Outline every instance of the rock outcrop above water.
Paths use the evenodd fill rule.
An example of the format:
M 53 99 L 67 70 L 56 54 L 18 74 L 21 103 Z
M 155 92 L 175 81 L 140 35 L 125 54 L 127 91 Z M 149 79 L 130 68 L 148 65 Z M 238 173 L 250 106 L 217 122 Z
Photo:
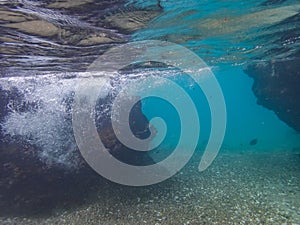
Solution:
M 293 59 L 281 61 L 277 61 L 261 62 L 249 65 L 245 70 L 248 75 L 254 79 L 254 83 L 252 89 L 257 98 L 257 103 L 269 109 L 274 111 L 279 118 L 300 133 L 300 103 L 299 99 L 300 95 L 300 51 Z

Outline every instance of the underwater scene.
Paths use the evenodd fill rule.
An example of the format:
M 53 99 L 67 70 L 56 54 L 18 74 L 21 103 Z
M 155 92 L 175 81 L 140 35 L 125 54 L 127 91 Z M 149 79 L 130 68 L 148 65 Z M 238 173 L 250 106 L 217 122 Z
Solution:
M 0 224 L 75 224 L 128 225 L 273 224 L 300 224 L 300 2 L 296 0 L 176 0 L 0 0 Z

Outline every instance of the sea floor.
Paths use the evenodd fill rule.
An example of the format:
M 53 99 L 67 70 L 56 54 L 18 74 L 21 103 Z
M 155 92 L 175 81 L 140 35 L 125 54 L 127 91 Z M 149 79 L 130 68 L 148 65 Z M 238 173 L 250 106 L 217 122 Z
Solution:
M 230 153 L 224 150 L 218 156 L 214 163 L 205 171 L 201 173 L 197 171 L 199 157 L 195 156 L 191 162 L 178 174 L 165 182 L 152 186 L 139 188 L 133 187 L 127 187 L 106 182 L 81 205 L 69 208 L 57 208 L 47 215 L 24 217 L 0 217 L 0 224 L 76 224 L 80 225 L 93 224 L 110 225 L 114 224 L 123 225 L 127 224 L 134 225 L 151 224 L 155 225 L 216 224 L 300 224 L 300 156 L 298 152 L 287 151 L 257 152 L 251 151 Z

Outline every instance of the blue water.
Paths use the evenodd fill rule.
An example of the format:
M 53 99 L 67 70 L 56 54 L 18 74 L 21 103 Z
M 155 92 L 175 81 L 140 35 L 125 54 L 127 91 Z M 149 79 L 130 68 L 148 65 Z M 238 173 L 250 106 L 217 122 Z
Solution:
M 1 2 L 0 28 L 0 164 L 0 223 L 3 216 L 44 211 L 67 207 L 67 201 L 72 206 L 87 201 L 89 194 L 99 194 L 91 200 L 100 205 L 100 210 L 91 216 L 108 213 L 108 224 L 121 216 L 112 215 L 110 211 L 121 211 L 128 224 L 135 224 L 127 219 L 127 212 L 142 204 L 138 210 L 145 211 L 142 217 L 133 221 L 141 225 L 143 216 L 157 214 L 156 210 L 148 213 L 148 205 L 164 210 L 176 203 L 177 210 L 170 212 L 170 217 L 179 218 L 181 224 L 186 213 L 180 212 L 181 207 L 192 207 L 195 215 L 204 208 L 194 208 L 194 199 L 186 203 L 187 195 L 179 202 L 176 197 L 180 198 L 183 190 L 196 190 L 195 198 L 204 202 L 208 199 L 196 194 L 205 193 L 224 210 L 216 221 L 236 221 L 224 215 L 235 211 L 239 203 L 232 190 L 241 190 L 241 201 L 251 204 L 244 207 L 242 211 L 252 210 L 256 218 L 260 218 L 260 201 L 266 200 L 266 213 L 283 211 L 285 207 L 293 212 L 291 222 L 299 221 L 299 202 L 272 209 L 278 202 L 291 201 L 299 196 L 299 163 L 300 133 L 279 118 L 275 112 L 259 104 L 253 90 L 254 79 L 244 72 L 248 65 L 295 61 L 299 59 L 300 27 L 299 22 L 300 0 L 252 0 L 248 1 L 192 0 L 169 1 L 165 0 L 145 0 L 83 1 L 82 5 L 70 6 L 69 1 L 42 1 L 16 0 Z M 197 156 L 202 156 L 210 142 L 219 142 L 210 138 L 212 131 L 212 114 L 206 94 L 189 75 L 176 66 L 146 64 L 123 70 L 117 76 L 109 71 L 93 71 L 92 63 L 109 49 L 128 43 L 148 40 L 164 41 L 182 46 L 194 53 L 206 63 L 204 70 L 209 69 L 215 77 L 223 93 L 226 110 L 226 126 L 224 138 L 214 162 L 208 170 L 199 175 L 193 160 L 186 165 L 188 176 L 180 178 L 181 172 L 169 180 L 139 191 L 110 183 L 94 172 L 80 154 L 72 119 L 78 86 L 86 81 L 90 86 L 96 73 L 100 85 L 98 102 L 104 101 L 100 108 L 95 107 L 90 116 L 94 121 L 105 120 L 111 109 L 114 95 L 132 81 L 149 76 L 149 71 L 156 76 L 170 79 L 180 86 L 193 102 L 198 114 L 198 118 L 190 118 L 191 130 L 180 151 L 190 153 L 196 134 L 197 119 L 200 123 L 200 132 L 196 145 Z M 165 100 L 156 97 L 141 99 L 141 110 L 149 121 L 156 117 L 161 117 L 167 126 L 166 138 L 149 153 L 151 163 L 162 161 L 172 154 L 178 143 L 182 130 L 181 118 L 175 106 Z M 150 86 L 157 93 L 165 93 L 178 100 L 187 115 L 191 112 L 181 95 L 164 83 L 155 83 L 141 88 L 146 92 Z M 149 145 L 156 146 L 161 137 L 164 126 L 160 124 L 152 124 L 156 130 L 156 135 Z M 270 194 L 259 181 L 270 178 L 269 184 L 274 192 Z M 111 141 L 111 134 L 98 124 L 98 133 L 105 132 L 104 137 Z M 237 202 L 223 206 L 219 201 L 231 197 Z M 274 166 L 280 172 L 283 164 L 285 169 L 279 178 L 271 171 Z M 85 87 L 86 96 L 93 99 L 94 89 Z M 236 159 L 243 163 L 231 168 L 225 166 L 234 164 L 229 159 Z M 259 153 L 275 160 L 267 165 Z M 128 208 L 118 205 L 122 200 L 132 203 Z M 34 20 L 39 24 L 32 27 L 22 23 Z M 150 205 L 158 199 L 164 200 L 165 195 L 167 200 L 159 205 Z M 239 156 L 249 156 L 249 162 L 245 170 L 241 169 L 248 161 Z M 6 12 L 17 13 L 16 17 L 6 17 Z M 287 215 L 285 219 L 278 219 L 282 224 L 290 221 Z M 272 201 L 274 196 L 287 197 L 276 201 Z M 60 211 L 54 218 L 64 218 Z M 116 107 L 121 111 L 125 105 L 120 104 Z M 121 58 L 130 58 L 127 51 Z M 233 183 L 239 179 L 241 187 Z M 221 158 L 228 153 L 232 158 Z M 263 174 L 257 175 L 256 166 Z M 268 224 L 272 220 L 260 220 Z M 110 150 L 120 146 L 116 143 Z M 204 73 L 199 72 L 199 81 Z M 219 180 L 221 175 L 228 180 Z M 88 215 L 89 207 L 82 218 Z M 209 209 L 214 214 L 215 207 Z M 225 195 L 215 197 L 216 193 Z M 222 174 L 222 168 L 228 176 Z M 54 2 L 63 5 L 55 6 Z M 161 55 L 166 54 L 158 49 Z M 73 224 L 72 217 L 68 222 Z
M 221 65 L 214 68 L 213 71 L 222 89 L 225 99 L 227 114 L 227 118 L 226 131 L 221 151 L 242 152 L 256 151 L 260 152 L 271 151 L 294 151 L 300 144 L 300 135 L 292 128 L 279 119 L 274 112 L 262 106 L 257 104 L 257 100 L 252 91 L 253 80 L 244 73 L 241 66 L 234 66 L 230 67 Z M 157 116 L 161 116 L 165 121 L 168 126 L 168 135 L 160 148 L 161 158 L 166 157 L 176 145 L 180 134 L 180 121 L 178 116 L 172 107 L 165 102 L 160 100 L 151 100 L 148 99 L 143 101 L 144 105 L 143 110 L 146 116 L 150 119 Z M 179 83 L 189 93 L 197 107 L 201 128 L 198 144 L 198 151 L 203 151 L 207 143 L 211 130 L 211 116 L 207 101 L 200 88 L 197 91 L 189 89 L 186 84 L 190 82 L 189 78 L 182 74 L 178 75 Z M 170 91 L 167 87 L 161 87 L 156 91 Z M 250 142 L 255 139 L 258 140 L 254 147 Z
M 95 7 L 88 5 L 92 10 L 88 21 L 81 21 L 86 10 L 68 11 L 68 15 L 61 16 L 61 10 L 53 9 L 43 9 L 45 3 L 23 2 L 25 6 L 10 7 L 14 13 L 32 14 L 36 15 L 62 29 L 57 36 L 44 38 L 19 29 L 3 29 L 4 38 L 11 38 L 3 44 L 4 59 L 2 63 L 1 84 L 3 90 L 12 91 L 15 87 L 24 97 L 24 104 L 38 104 L 38 110 L 19 112 L 18 106 L 9 113 L 2 122 L 2 131 L 12 138 L 20 138 L 40 148 L 40 156 L 45 162 L 76 167 L 79 158 L 73 159 L 73 154 L 76 150 L 76 144 L 71 132 L 70 121 L 66 121 L 67 99 L 76 91 L 75 84 L 79 83 L 88 65 L 98 56 L 113 46 L 128 42 L 151 40 L 167 41 L 183 46 L 197 54 L 207 65 L 215 75 L 224 95 L 227 114 L 226 132 L 221 150 L 240 151 L 265 151 L 298 149 L 300 142 L 299 134 L 278 118 L 274 112 L 258 104 L 252 89 L 253 79 L 243 72 L 249 63 L 291 60 L 299 47 L 299 32 L 297 20 L 291 20 L 299 13 L 300 5 L 298 1 L 290 0 L 281 2 L 263 1 L 181 1 L 176 3 L 168 1 L 128 1 L 122 4 L 102 5 Z M 189 95 L 196 106 L 201 127 L 197 149 L 203 152 L 211 134 L 211 114 L 207 100 L 201 89 L 188 76 L 177 71 L 174 79 Z M 179 117 L 171 106 L 162 101 L 144 100 L 143 111 L 149 120 L 156 116 L 162 116 L 168 126 L 169 132 L 159 152 L 164 156 L 176 146 L 181 130 Z M 136 17 L 130 14 L 132 21 L 137 20 L 139 24 L 146 23 L 132 30 L 126 30 L 126 24 L 114 25 L 108 23 L 105 18 L 115 14 L 124 16 L 123 20 L 128 21 L 127 13 L 137 13 Z M 113 37 L 116 42 L 109 43 L 95 44 L 86 37 L 85 32 L 100 32 L 106 37 Z M 15 43 L 12 39 L 21 36 L 25 39 L 23 44 Z M 156 74 L 168 77 L 170 73 L 162 70 Z M 157 86 L 157 92 L 169 91 L 163 86 Z M 106 10 L 100 10 L 100 15 L 94 14 L 98 7 L 107 7 Z M 150 14 L 138 15 L 141 10 L 149 10 Z M 67 32 L 75 32 L 72 36 L 61 37 Z M 107 23 L 103 29 L 98 27 L 99 23 Z M 22 50 L 31 46 L 28 55 Z M 77 33 L 74 27 L 83 31 Z M 141 75 L 145 77 L 147 73 L 142 71 Z M 88 46 L 80 46 L 83 41 Z M 55 12 L 58 18 L 54 21 Z M 48 52 L 44 50 L 48 44 Z M 113 91 L 119 87 L 112 87 Z M 253 146 L 250 141 L 256 142 Z M 77 79 L 64 79 L 69 77 Z M 62 150 L 67 147 L 68 151 Z
M 224 144 L 227 148 L 232 149 L 248 150 L 253 148 L 249 143 L 252 139 L 257 138 L 259 143 L 254 148 L 254 152 L 256 150 L 291 150 L 300 144 L 299 134 L 289 127 L 277 117 L 273 111 L 266 109 L 262 106 L 258 105 L 255 97 L 251 89 L 253 81 L 239 68 L 231 68 L 233 69 L 222 71 L 219 70 L 215 72 L 218 79 L 223 89 L 228 112 L 228 117 L 227 130 L 224 142 Z
M 133 36 L 133 41 L 155 39 L 175 42 L 191 49 L 211 67 L 219 82 L 225 98 L 228 118 L 226 133 L 223 145 L 223 149 L 238 150 L 258 150 L 290 150 L 299 146 L 300 142 L 299 134 L 276 117 L 275 113 L 257 104 L 257 100 L 252 91 L 253 80 L 242 70 L 250 61 L 265 61 L 278 58 L 282 60 L 283 56 L 275 53 L 271 55 L 265 53 L 284 44 L 274 42 L 283 34 L 267 39 L 263 36 L 276 29 L 285 32 L 293 29 L 296 24 L 291 23 L 289 27 L 277 24 L 283 20 L 284 14 L 289 12 L 291 16 L 297 13 L 299 5 L 298 1 L 287 1 L 278 7 L 288 7 L 281 12 L 275 10 L 270 16 L 268 10 L 276 9 L 279 5 L 266 6 L 260 1 L 229 1 L 225 2 L 215 1 L 181 1 L 177 3 L 166 1 L 159 1 L 165 12 L 151 21 L 148 27 L 137 32 Z M 203 142 L 207 141 L 209 130 L 209 112 L 205 111 L 205 100 L 199 94 L 198 105 L 198 111 L 202 111 L 201 126 L 202 131 L 199 143 L 203 148 Z M 299 48 L 297 42 L 290 40 L 289 45 L 290 51 L 285 52 L 287 57 L 294 50 Z M 154 1 L 129 1 L 142 7 L 156 3 Z M 252 139 L 257 139 L 257 143 L 254 147 L 249 144 Z M 295 12 L 290 7 L 296 3 Z M 254 13 L 267 10 L 259 14 L 254 17 Z M 291 34 L 295 40 L 297 40 L 297 34 Z M 260 20 L 264 20 L 261 26 Z
M 80 21 L 85 13 L 85 9 L 67 12 L 71 15 L 61 15 L 61 10 L 52 9 L 47 11 L 43 9 L 45 3 L 35 3 L 31 1 L 23 1 L 24 6 L 10 7 L 14 13 L 33 14 L 52 23 L 72 33 L 75 27 L 84 31 L 73 34 L 75 39 L 68 37 L 62 42 L 63 34 L 57 34 L 60 38 L 52 37 L 44 38 L 19 29 L 3 29 L 4 38 L 24 37 L 24 43 L 20 44 L 9 39 L 3 43 L 3 57 L 1 78 L 2 88 L 6 90 L 17 88 L 26 98 L 25 102 L 40 102 L 40 111 L 19 113 L 15 110 L 6 118 L 3 130 L 10 136 L 21 136 L 42 148 L 41 157 L 54 162 L 59 154 L 59 163 L 68 161 L 72 154 L 65 157 L 65 153 L 59 149 L 64 147 L 65 138 L 71 140 L 69 145 L 74 147 L 72 137 L 62 129 L 56 127 L 66 127 L 64 116 L 65 106 L 63 102 L 66 96 L 73 92 L 76 81 L 60 79 L 62 77 L 80 77 L 83 71 L 96 57 L 112 46 L 127 42 L 146 40 L 156 40 L 172 42 L 183 46 L 194 52 L 203 60 L 216 76 L 224 95 L 227 113 L 227 122 L 226 133 L 222 149 L 239 150 L 290 150 L 299 146 L 300 142 L 299 134 L 279 119 L 273 112 L 258 104 L 252 90 L 253 80 L 242 71 L 250 63 L 293 59 L 293 53 L 299 49 L 299 32 L 297 20 L 290 20 L 299 13 L 300 5 L 298 1 L 294 0 L 276 2 L 270 1 L 181 1 L 176 3 L 168 1 L 131 1 L 116 4 L 99 6 L 107 9 L 98 11 L 102 14 L 97 17 L 93 10 L 89 18 L 88 23 Z M 195 91 L 186 85 L 190 83 L 189 78 L 182 74 L 176 78 L 180 84 L 191 97 L 195 103 L 198 111 L 201 124 L 201 132 L 198 145 L 199 149 L 203 149 L 208 140 L 211 131 L 210 116 L 207 101 L 199 88 Z M 103 17 L 108 17 L 119 11 L 114 8 L 119 8 L 124 21 L 130 10 L 137 13 L 141 10 L 153 10 L 157 15 L 152 17 L 145 14 L 149 18 L 144 25 L 130 31 L 121 29 L 120 25 L 106 24 L 105 29 L 99 28 L 96 21 Z M 160 102 L 144 103 L 144 113 L 150 118 L 164 112 L 170 130 L 173 134 L 164 142 L 174 147 L 180 128 L 176 115 Z M 84 39 L 86 35 L 80 36 L 86 29 L 95 32 L 102 31 L 104 36 L 117 38 L 113 44 L 100 43 L 94 44 Z M 49 127 L 42 129 L 38 124 L 46 122 L 48 117 L 52 118 L 47 123 Z M 45 137 L 49 136 L 62 137 L 50 142 Z M 249 144 L 253 139 L 258 143 L 254 146 Z M 28 54 L 22 50 L 26 47 L 30 50 Z M 83 40 L 89 46 L 80 46 Z M 59 79 L 60 85 L 54 85 Z M 144 18 L 137 18 L 142 23 Z M 285 24 L 286 19 L 290 19 L 289 23 Z M 55 12 L 58 18 L 54 19 Z M 162 70 L 161 75 L 166 76 Z

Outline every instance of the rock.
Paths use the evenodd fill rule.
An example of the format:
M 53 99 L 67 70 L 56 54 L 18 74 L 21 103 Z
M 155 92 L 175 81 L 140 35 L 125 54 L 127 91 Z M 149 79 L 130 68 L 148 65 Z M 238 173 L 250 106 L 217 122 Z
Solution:
M 287 1 L 285 0 L 267 0 L 264 2 L 260 4 L 263 6 L 267 6 L 281 4 Z
M 65 45 L 84 46 L 93 46 L 102 44 L 115 43 L 120 43 L 125 42 L 125 38 L 108 30 L 104 31 L 98 31 L 86 29 L 76 28 L 72 28 L 68 27 L 70 28 L 61 29 L 59 33 L 58 34 L 58 42 L 61 43 Z
M 22 137 L 11 137 L 0 130 L 0 216 L 13 215 L 33 214 L 47 212 L 52 209 L 62 206 L 81 204 L 93 191 L 107 181 L 103 179 L 95 172 L 90 168 L 81 156 L 79 150 L 72 152 L 71 160 L 80 157 L 80 161 L 76 168 L 72 168 L 64 167 L 63 164 L 50 163 L 41 159 L 39 153 L 39 147 Z M 140 153 L 125 147 L 116 139 L 109 118 L 109 114 L 104 115 L 100 117 L 98 128 L 100 137 L 105 145 L 114 157 L 125 162 L 140 165 L 150 164 L 154 161 L 145 153 Z M 25 102 L 21 93 L 16 89 L 10 89 L 6 90 L 0 89 L 0 123 L 5 121 L 6 117 L 12 110 L 16 110 L 20 113 L 24 112 L 38 110 L 36 103 Z M 135 105 L 131 113 L 131 127 L 136 136 L 142 138 L 149 136 L 148 121 L 141 111 L 141 103 Z M 111 105 L 113 98 L 111 96 L 99 100 L 99 110 Z M 66 152 L 65 154 L 69 154 L 71 150 L 66 147 L 65 149 L 57 149 L 57 151 Z M 66 118 L 71 121 L 70 110 L 66 109 Z M 72 105 L 72 96 L 68 101 L 69 105 Z M 53 140 L 58 139 L 62 137 L 53 137 Z M 71 124 L 69 120 L 65 123 Z
M 46 6 L 49 8 L 69 8 L 78 7 L 85 4 L 94 2 L 94 0 L 59 0 L 61 1 L 56 1 Z
M 112 27 L 131 33 L 145 27 L 145 23 L 146 24 L 161 13 L 160 9 L 150 11 L 142 10 L 136 10 L 132 12 L 125 12 L 127 13 L 122 12 L 106 17 L 105 22 L 109 24 Z
M 14 28 L 22 32 L 40 36 L 45 37 L 47 37 L 57 35 L 59 28 L 57 27 L 53 24 L 43 20 L 31 20 L 33 21 L 29 21 L 14 23 L 12 23 L 4 25 L 5 27 Z
M 108 148 L 111 154 L 118 159 L 126 163 L 136 165 L 147 165 L 155 163 L 148 154 L 148 153 L 136 151 L 129 148 L 123 145 L 117 138 L 113 130 L 110 118 L 110 113 L 104 114 L 102 113 L 95 117 L 99 120 L 95 122 L 98 124 L 98 129 L 99 135 L 105 147 Z M 141 102 L 138 102 L 133 108 L 131 112 L 129 120 L 131 129 L 133 134 L 140 139 L 144 139 L 150 136 L 149 123 L 147 119 L 143 114 L 141 108 Z M 110 95 L 104 99 L 100 99 L 99 104 L 98 112 L 111 111 L 111 104 L 114 98 L 114 97 Z
M 299 64 L 300 51 L 292 59 L 281 61 L 277 61 L 261 62 L 248 65 L 245 71 L 248 75 L 254 79 L 254 83 L 252 89 L 257 98 L 257 103 L 264 106 L 269 109 L 274 111 L 279 118 L 300 133 L 300 103 L 299 99 L 300 93 L 300 62 Z
M 27 16 L 23 14 L 15 12 L 10 11 L 6 11 L 1 9 L 0 12 L 0 21 L 3 22 L 23 22 L 27 20 L 32 19 L 30 16 Z
M 217 18 L 212 17 L 206 18 L 200 17 L 197 19 L 193 20 L 193 22 L 188 24 L 188 28 L 193 30 L 193 35 L 197 34 L 197 36 L 204 38 L 211 37 L 233 33 L 239 36 L 245 32 L 252 29 L 261 28 L 274 25 L 283 21 L 293 16 L 297 15 L 300 8 L 300 3 L 296 3 L 288 6 L 280 6 L 275 8 L 265 9 L 258 11 L 253 12 L 246 14 Z M 177 26 L 182 23 L 182 18 L 178 16 L 172 19 L 167 25 L 168 26 Z M 166 23 L 161 23 L 161 20 L 157 20 L 151 25 L 157 29 L 162 29 L 166 27 Z

